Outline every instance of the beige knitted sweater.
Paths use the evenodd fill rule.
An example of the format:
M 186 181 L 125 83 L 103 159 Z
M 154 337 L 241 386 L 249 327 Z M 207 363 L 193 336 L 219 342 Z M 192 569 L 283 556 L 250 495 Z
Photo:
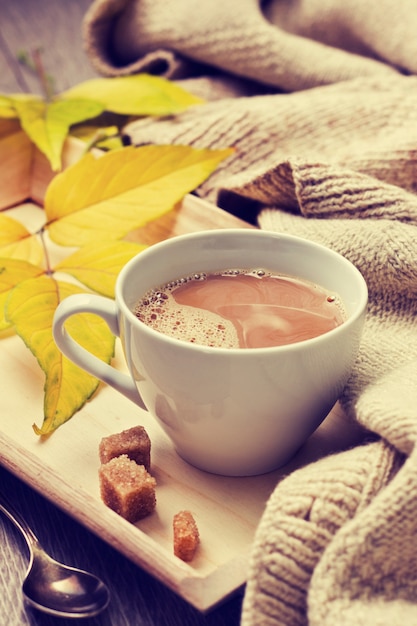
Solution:
M 182 143 L 213 148 L 234 146 L 237 150 L 196 192 L 230 211 L 243 208 L 263 228 L 292 233 L 324 243 L 345 255 L 359 267 L 368 283 L 370 303 L 360 354 L 340 401 L 350 419 L 363 425 L 370 433 L 362 445 L 322 459 L 290 474 L 278 485 L 267 504 L 254 541 L 242 615 L 242 626 L 388 626 L 417 624 L 417 266 L 417 28 L 416 0 L 271 0 L 262 4 L 257 0 L 215 0 L 197 5 L 191 0 L 95 0 L 85 20 L 86 47 L 94 66 L 104 74 L 113 75 L 135 71 L 155 71 L 175 79 L 181 75 L 188 87 L 212 100 L 171 119 L 136 122 L 126 128 L 134 143 Z

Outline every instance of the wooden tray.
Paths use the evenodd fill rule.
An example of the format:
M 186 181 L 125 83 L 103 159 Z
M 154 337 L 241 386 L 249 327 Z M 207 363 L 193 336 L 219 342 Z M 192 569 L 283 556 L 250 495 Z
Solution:
M 335 409 L 288 467 L 263 476 L 246 478 L 229 478 L 211 475 L 193 468 L 178 457 L 164 434 L 148 414 L 112 389 L 103 385 L 93 399 L 66 424 L 45 441 L 40 441 L 32 429 L 33 422 L 42 423 L 43 375 L 34 358 L 18 337 L 10 335 L 1 338 L 0 363 L 0 463 L 137 564 L 162 581 L 198 609 L 208 610 L 244 584 L 247 573 L 247 561 L 254 534 L 271 491 L 284 474 L 329 452 L 349 445 L 356 436 L 340 411 Z M 103 436 L 137 425 L 145 425 L 152 442 L 152 473 L 157 481 L 157 508 L 154 514 L 135 525 L 128 523 L 104 505 L 99 496 L 98 471 L 98 445 Z M 34 153 L 24 136 L 20 134 L 20 142 L 12 141 L 13 151 L 8 151 L 0 141 L 0 190 L 2 207 L 11 207 L 9 214 L 35 226 L 42 217 L 39 205 L 52 175 L 45 159 L 38 153 Z M 189 231 L 232 226 L 249 226 L 215 207 L 189 195 L 182 203 L 168 215 L 135 234 L 135 238 L 148 243 Z M 191 564 L 184 563 L 172 554 L 172 516 L 181 509 L 190 509 L 194 514 L 201 534 L 201 547 Z M 79 145 L 75 142 L 67 142 L 66 163 L 78 157 Z M 116 367 L 124 368 L 119 344 L 115 361 Z M 10 137 L 19 131 L 10 123 Z

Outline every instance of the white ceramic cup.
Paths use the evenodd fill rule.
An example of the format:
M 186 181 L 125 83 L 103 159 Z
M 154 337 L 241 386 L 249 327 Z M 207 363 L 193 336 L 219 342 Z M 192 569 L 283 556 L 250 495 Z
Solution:
M 79 366 L 112 386 L 152 414 L 170 438 L 181 457 L 200 469 L 224 475 L 253 475 L 267 472 L 285 464 L 320 424 L 337 400 L 351 372 L 358 350 L 367 304 L 367 286 L 360 272 L 344 257 L 318 244 L 292 236 L 253 229 L 226 229 L 183 235 L 166 240 L 142 251 L 123 268 L 117 280 L 115 301 L 96 295 L 76 295 L 68 297 L 57 307 L 53 327 L 54 337 L 60 351 Z M 236 349 L 205 347 L 166 336 L 140 322 L 133 312 L 137 300 L 151 289 L 186 275 L 235 267 L 246 268 L 263 268 L 300 277 L 316 283 L 340 295 L 348 317 L 342 325 L 318 337 L 286 346 L 262 348 Z M 123 374 L 86 351 L 69 336 L 64 327 L 67 318 L 81 312 L 95 313 L 105 320 L 114 334 L 120 337 L 130 375 Z

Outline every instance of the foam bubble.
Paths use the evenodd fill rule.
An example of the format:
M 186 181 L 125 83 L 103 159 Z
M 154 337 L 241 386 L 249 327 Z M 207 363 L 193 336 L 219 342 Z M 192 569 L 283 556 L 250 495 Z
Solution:
M 214 313 L 177 304 L 170 293 L 161 306 L 138 306 L 136 313 L 139 319 L 156 330 L 167 335 L 183 341 L 205 345 L 212 347 L 235 348 L 240 347 L 237 333 L 233 323 Z

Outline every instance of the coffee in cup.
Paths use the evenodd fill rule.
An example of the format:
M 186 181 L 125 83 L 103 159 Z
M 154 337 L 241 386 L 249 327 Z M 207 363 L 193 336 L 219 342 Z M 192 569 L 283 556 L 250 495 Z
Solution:
M 152 289 L 139 300 L 134 311 L 138 319 L 152 328 L 181 340 L 217 348 L 260 348 L 291 344 L 318 336 L 340 325 L 346 317 L 340 296 L 308 281 L 292 276 L 282 275 L 263 269 L 229 269 L 213 272 L 194 272 Z

